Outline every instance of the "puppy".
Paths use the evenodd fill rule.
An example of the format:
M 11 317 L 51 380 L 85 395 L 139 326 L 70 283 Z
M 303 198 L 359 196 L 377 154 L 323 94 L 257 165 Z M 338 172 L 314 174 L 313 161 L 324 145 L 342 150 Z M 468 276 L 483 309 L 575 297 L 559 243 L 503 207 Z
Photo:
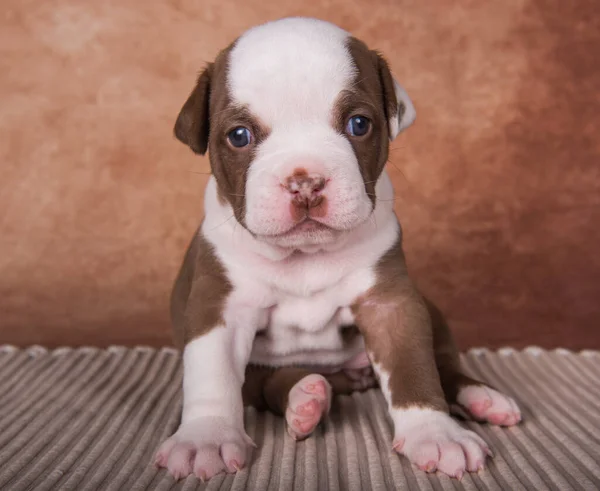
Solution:
M 159 449 L 155 460 L 177 479 L 192 473 L 204 480 L 220 472 L 234 472 L 247 465 L 252 442 L 244 430 L 243 405 L 248 404 L 284 415 L 293 438 L 308 437 L 330 408 L 332 394 L 364 389 L 374 385 L 373 369 L 387 402 L 394 429 L 393 448 L 425 472 L 438 471 L 460 478 L 464 472 L 481 470 L 490 451 L 481 437 L 459 425 L 449 414 L 449 405 L 461 406 L 477 419 L 499 425 L 513 425 L 521 420 L 515 401 L 462 373 L 457 352 L 443 316 L 433 304 L 421 296 L 409 278 L 402 249 L 402 231 L 393 209 L 393 189 L 385 169 L 390 141 L 415 121 L 415 110 L 407 94 L 393 78 L 383 57 L 335 25 L 314 19 L 290 18 L 253 28 L 232 43 L 203 72 L 175 122 L 175 136 L 198 154 L 209 152 L 212 174 L 205 192 L 205 219 L 191 242 L 173 291 L 171 312 L 176 341 L 183 350 L 183 409 L 180 427 Z

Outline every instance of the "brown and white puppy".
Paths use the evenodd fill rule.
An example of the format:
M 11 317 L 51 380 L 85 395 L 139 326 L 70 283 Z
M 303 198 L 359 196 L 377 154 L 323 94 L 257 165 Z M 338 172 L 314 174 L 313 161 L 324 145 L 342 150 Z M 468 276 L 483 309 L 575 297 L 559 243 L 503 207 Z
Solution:
M 449 405 L 461 405 L 477 419 L 508 426 L 521 420 L 515 401 L 462 373 L 449 330 L 440 312 L 417 292 L 408 276 L 401 245 L 401 228 L 393 210 L 393 190 L 385 168 L 390 141 L 415 120 L 415 109 L 382 57 L 334 25 L 313 19 L 293 18 L 273 22 L 251 29 L 226 49 L 203 72 L 176 120 L 175 135 L 199 155 L 209 151 L 212 173 L 205 195 L 205 218 L 191 244 L 172 295 L 172 315 L 177 341 L 184 350 L 183 411 L 180 428 L 160 447 L 155 461 L 178 478 L 193 472 L 203 480 L 223 471 L 233 472 L 247 464 L 250 440 L 243 427 L 243 404 L 250 404 L 286 415 L 290 434 L 297 439 L 309 435 L 330 407 L 332 393 L 372 387 L 371 366 L 385 395 L 394 427 L 393 448 L 425 471 L 440 471 L 455 477 L 481 468 L 489 451 L 485 441 L 450 418 Z

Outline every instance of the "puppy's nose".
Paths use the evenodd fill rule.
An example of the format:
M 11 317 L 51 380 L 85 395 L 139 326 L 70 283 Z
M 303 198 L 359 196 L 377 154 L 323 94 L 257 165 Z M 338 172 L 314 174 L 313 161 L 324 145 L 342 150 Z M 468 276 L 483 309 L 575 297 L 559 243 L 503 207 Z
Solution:
M 323 198 L 321 193 L 326 185 L 326 180 L 321 174 L 309 174 L 305 172 L 296 172 L 286 179 L 284 186 L 290 194 L 293 202 L 296 206 L 310 208 L 319 205 Z

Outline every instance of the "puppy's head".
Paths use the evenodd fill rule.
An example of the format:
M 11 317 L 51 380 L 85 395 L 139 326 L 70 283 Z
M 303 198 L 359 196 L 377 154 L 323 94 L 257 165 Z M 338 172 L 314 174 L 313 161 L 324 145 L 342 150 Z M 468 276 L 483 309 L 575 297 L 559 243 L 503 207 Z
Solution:
M 285 247 L 299 247 L 330 243 L 367 220 L 377 204 L 376 184 L 387 160 L 389 141 L 415 120 L 415 110 L 406 93 L 393 78 L 384 59 L 361 42 L 332 24 L 312 19 L 293 18 L 273 22 L 251 29 L 226 49 L 205 69 L 180 113 L 175 126 L 175 136 L 199 154 L 209 151 L 212 172 L 216 180 L 221 204 L 232 208 L 238 222 L 259 239 Z

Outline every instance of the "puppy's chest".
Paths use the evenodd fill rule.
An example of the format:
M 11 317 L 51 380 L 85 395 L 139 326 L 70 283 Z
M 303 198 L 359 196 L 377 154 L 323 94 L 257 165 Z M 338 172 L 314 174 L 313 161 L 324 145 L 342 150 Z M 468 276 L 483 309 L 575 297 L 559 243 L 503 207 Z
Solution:
M 239 292 L 250 304 L 255 299 L 263 306 L 250 360 L 255 363 L 277 366 L 290 365 L 341 365 L 365 348 L 355 323 L 351 308 L 357 298 L 374 284 L 374 275 L 371 266 L 358 265 L 350 258 L 330 256 L 325 260 L 319 257 L 306 256 L 282 265 L 276 269 L 256 269 L 252 280 L 241 285 Z
M 259 328 L 251 358 L 253 362 L 271 365 L 302 364 L 321 364 L 330 365 L 341 364 L 356 352 L 361 342 L 361 338 L 354 324 L 354 318 L 349 305 L 336 295 L 335 288 L 305 297 L 289 295 L 282 296 L 277 304 L 269 309 L 264 317 L 264 323 Z
M 266 328 L 275 335 L 292 331 L 309 334 L 317 334 L 330 328 L 334 329 L 345 323 L 352 324 L 353 318 L 349 306 L 341 304 L 340 300 L 331 292 L 327 291 L 322 293 L 306 297 L 292 296 L 285 296 L 271 309 Z

